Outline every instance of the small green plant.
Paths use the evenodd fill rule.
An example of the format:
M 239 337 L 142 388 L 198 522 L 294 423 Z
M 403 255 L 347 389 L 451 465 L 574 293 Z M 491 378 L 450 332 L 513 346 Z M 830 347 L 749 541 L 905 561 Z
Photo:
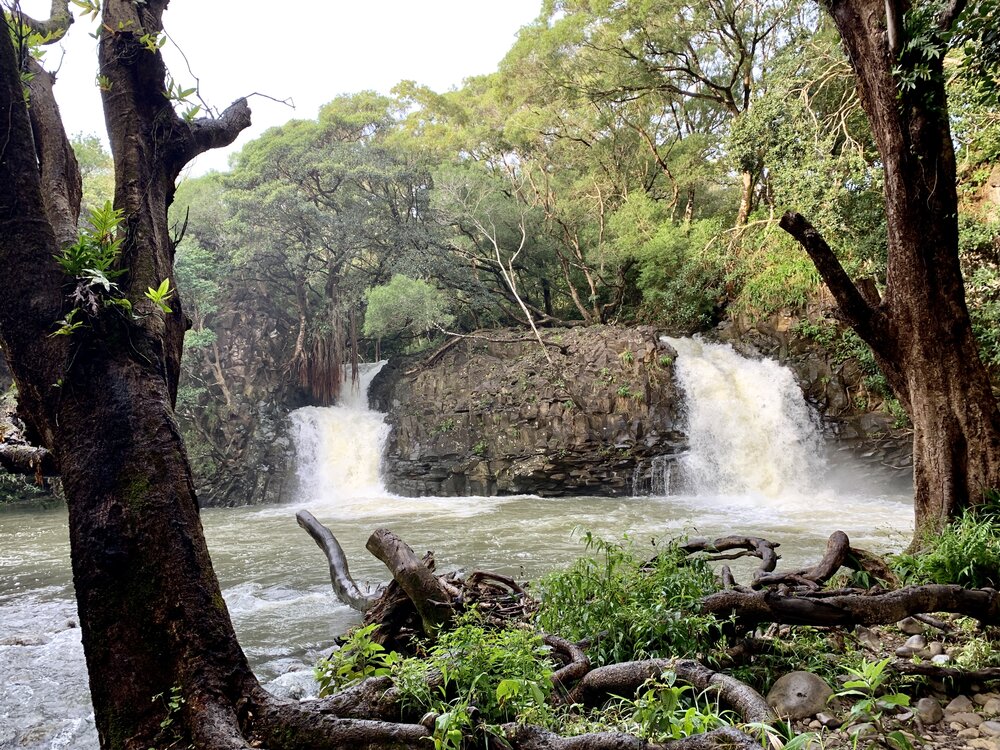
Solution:
M 434 435 L 447 433 L 453 430 L 456 426 L 456 422 L 454 418 L 447 418 L 437 425 L 432 432 Z
M 848 679 L 836 696 L 854 701 L 849 713 L 850 720 L 870 721 L 875 725 L 880 743 L 893 750 L 911 750 L 911 743 L 905 734 L 898 730 L 886 732 L 882 724 L 883 711 L 893 711 L 910 706 L 910 698 L 905 694 L 885 690 L 889 673 L 886 668 L 891 661 L 891 656 L 876 662 L 865 659 L 846 669 L 853 679 Z
M 635 358 L 633 352 L 629 349 L 624 350 L 618 355 L 620 360 L 623 365 L 630 365 L 634 362 Z
M 956 656 L 955 661 L 956 665 L 964 669 L 973 671 L 986 669 L 1000 666 L 1000 651 L 996 642 L 985 636 L 975 636 L 966 641 L 961 650 Z
M 167 303 L 174 293 L 174 290 L 170 289 L 170 278 L 165 278 L 156 289 L 149 287 L 144 295 L 153 302 L 163 313 L 171 313 L 172 310 Z
M 716 703 L 706 700 L 704 695 L 694 695 L 692 687 L 676 685 L 676 674 L 667 671 L 657 678 L 646 680 L 634 700 L 622 699 L 623 704 L 632 710 L 631 720 L 636 727 L 638 736 L 653 742 L 662 742 L 679 739 L 713 730 L 728 723 Z
M 480 457 L 485 456 L 487 448 L 485 440 L 481 440 L 475 444 L 472 449 L 473 454 Z
M 628 385 L 621 385 L 617 390 L 617 396 L 624 398 L 630 398 L 634 395 Z
M 657 361 L 659 366 L 662 368 L 670 367 L 674 362 L 674 358 L 668 355 L 664 354 L 660 355 Z
M 390 674 L 392 667 L 401 657 L 395 652 L 387 652 L 385 648 L 371 639 L 378 627 L 377 623 L 354 630 L 341 648 L 333 652 L 330 656 L 319 661 L 314 671 L 315 677 L 320 686 L 320 695 L 325 696 L 356 683 L 368 677 L 386 675 Z
M 178 715 L 186 701 L 182 694 L 182 689 L 178 684 L 170 688 L 169 693 L 160 693 L 152 697 L 151 702 L 156 703 L 161 703 L 166 713 L 160 724 L 160 729 L 156 741 L 162 750 L 168 750 L 179 747 L 182 741 L 182 737 L 176 725 Z M 154 746 L 148 750 L 158 750 Z

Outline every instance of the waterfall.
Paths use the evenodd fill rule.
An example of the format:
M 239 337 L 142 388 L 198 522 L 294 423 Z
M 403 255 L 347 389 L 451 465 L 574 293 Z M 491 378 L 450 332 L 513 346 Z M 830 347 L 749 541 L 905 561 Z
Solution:
M 361 364 L 358 382 L 351 382 L 348 374 L 339 404 L 331 407 L 305 407 L 291 412 L 292 436 L 296 448 L 298 493 L 302 500 L 319 503 L 364 498 L 383 497 L 387 495 L 379 471 L 382 452 L 389 430 L 383 414 L 369 409 L 367 395 L 371 382 L 386 363 L 382 361 L 371 364 Z
M 770 359 L 753 360 L 741 356 L 729 345 L 703 342 L 697 339 L 664 338 L 679 353 L 674 367 L 678 384 L 684 395 L 689 449 L 676 463 L 680 477 L 666 477 L 665 489 L 669 493 L 671 483 L 678 484 L 684 492 L 694 494 L 754 495 L 777 498 L 805 495 L 817 487 L 817 481 L 826 470 L 822 436 L 815 416 L 807 405 L 791 371 Z

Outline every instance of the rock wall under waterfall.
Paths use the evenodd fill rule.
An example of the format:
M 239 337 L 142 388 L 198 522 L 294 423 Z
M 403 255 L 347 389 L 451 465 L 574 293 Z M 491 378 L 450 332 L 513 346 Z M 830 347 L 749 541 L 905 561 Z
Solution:
M 390 363 L 371 384 L 372 406 L 387 413 L 391 429 L 382 469 L 388 490 L 405 495 L 487 495 L 517 493 L 548 495 L 625 495 L 649 489 L 652 465 L 658 457 L 674 455 L 686 445 L 679 427 L 679 400 L 673 376 L 674 351 L 660 341 L 653 327 L 626 328 L 605 326 L 546 332 L 548 360 L 536 341 L 519 332 L 496 331 L 459 342 L 426 367 L 411 359 Z

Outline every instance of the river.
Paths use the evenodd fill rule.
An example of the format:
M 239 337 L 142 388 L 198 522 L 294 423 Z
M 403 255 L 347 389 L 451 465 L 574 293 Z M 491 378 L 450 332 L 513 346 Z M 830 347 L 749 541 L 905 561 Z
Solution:
M 335 408 L 305 410 L 293 416 L 293 431 L 300 449 L 300 504 L 202 511 L 208 543 L 239 638 L 260 678 L 274 690 L 295 697 L 311 690 L 309 667 L 358 616 L 334 598 L 324 557 L 293 519 L 298 507 L 308 508 L 339 537 L 358 581 L 384 582 L 386 569 L 363 549 L 368 535 L 379 525 L 395 530 L 419 552 L 434 549 L 440 570 L 486 568 L 526 579 L 570 562 L 584 551 L 577 538 L 584 529 L 609 539 L 629 534 L 639 545 L 663 536 L 753 533 L 781 542 L 784 567 L 818 558 L 831 531 L 843 529 L 856 545 L 887 551 L 904 545 L 912 527 L 912 505 L 906 489 L 828 455 L 803 404 L 781 368 L 749 374 L 742 371 L 766 366 L 714 349 L 681 350 L 678 377 L 687 382 L 693 449 L 681 462 L 665 464 L 664 495 L 623 498 L 402 498 L 389 496 L 380 487 L 377 465 L 384 433 L 381 416 L 368 411 L 361 397 Z M 93 749 L 97 747 L 75 607 L 68 554 L 67 514 L 63 506 L 0 508 L 0 749 L 5 750 Z M 719 477 L 724 468 L 743 477 L 759 472 L 752 482 Z M 694 392 L 714 377 L 735 379 Z M 717 418 L 698 412 L 716 402 Z M 703 369 L 685 376 L 683 361 Z M 746 416 L 747 409 L 757 409 L 760 417 Z M 769 423 L 775 413 L 787 415 Z

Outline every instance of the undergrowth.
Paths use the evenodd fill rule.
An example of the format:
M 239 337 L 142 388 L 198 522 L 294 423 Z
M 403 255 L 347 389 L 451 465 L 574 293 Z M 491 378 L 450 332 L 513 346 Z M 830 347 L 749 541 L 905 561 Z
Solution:
M 583 537 L 587 548 L 594 555 L 583 557 L 567 570 L 547 575 L 538 584 L 541 602 L 537 621 L 542 630 L 559 634 L 571 640 L 595 639 L 587 653 L 595 665 L 655 657 L 690 656 L 706 652 L 718 635 L 718 622 L 714 617 L 697 614 L 700 599 L 720 588 L 715 576 L 705 561 L 688 559 L 676 542 L 653 544 L 651 559 L 641 556 L 633 541 L 611 542 L 599 539 L 588 533 Z
M 971 508 L 938 533 L 928 533 L 924 538 L 920 554 L 900 554 L 889 559 L 897 574 L 908 584 L 936 583 L 943 584 L 953 583 L 972 588 L 1000 588 L 1000 496 L 993 492 L 985 505 Z

